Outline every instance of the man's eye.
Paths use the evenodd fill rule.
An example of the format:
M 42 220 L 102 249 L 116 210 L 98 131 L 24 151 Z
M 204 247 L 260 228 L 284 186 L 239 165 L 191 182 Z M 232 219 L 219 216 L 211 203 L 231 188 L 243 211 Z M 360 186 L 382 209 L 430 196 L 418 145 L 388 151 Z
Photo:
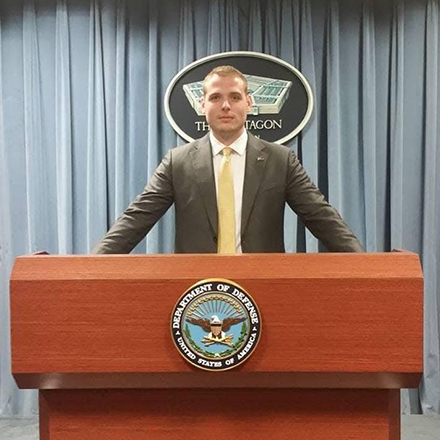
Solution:
M 211 96 L 210 99 L 210 101 L 218 101 L 219 100 L 219 96 Z
M 241 100 L 241 96 L 237 95 L 234 95 L 233 98 L 234 101 L 240 101 Z

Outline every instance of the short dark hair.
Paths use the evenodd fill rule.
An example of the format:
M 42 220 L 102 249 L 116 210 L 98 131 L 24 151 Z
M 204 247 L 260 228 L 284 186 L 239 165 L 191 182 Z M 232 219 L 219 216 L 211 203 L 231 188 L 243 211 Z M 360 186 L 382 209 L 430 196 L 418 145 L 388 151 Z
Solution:
M 209 72 L 206 76 L 203 81 L 203 93 L 206 94 L 206 89 L 205 85 L 207 81 L 214 75 L 223 76 L 227 76 L 236 77 L 242 80 L 244 87 L 245 93 L 248 94 L 248 83 L 246 77 L 239 70 L 232 66 L 228 65 L 223 65 L 225 66 L 220 66 L 216 67 Z

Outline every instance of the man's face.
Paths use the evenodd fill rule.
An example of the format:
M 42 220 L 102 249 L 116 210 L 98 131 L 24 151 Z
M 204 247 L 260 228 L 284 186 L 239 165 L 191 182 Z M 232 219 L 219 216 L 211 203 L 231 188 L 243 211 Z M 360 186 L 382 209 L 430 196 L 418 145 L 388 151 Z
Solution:
M 252 103 L 250 96 L 245 91 L 243 82 L 240 78 L 233 76 L 222 76 L 214 75 L 205 82 L 205 95 L 202 104 L 205 111 L 206 119 L 213 133 L 221 142 L 230 144 L 236 140 L 243 132 L 247 114 L 250 111 Z

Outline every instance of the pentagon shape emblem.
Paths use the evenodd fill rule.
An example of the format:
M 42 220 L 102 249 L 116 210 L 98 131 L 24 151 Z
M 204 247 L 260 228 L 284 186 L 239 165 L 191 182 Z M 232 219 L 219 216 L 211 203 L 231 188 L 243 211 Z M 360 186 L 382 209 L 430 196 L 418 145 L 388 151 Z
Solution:
M 259 341 L 261 333 L 261 317 L 257 305 L 250 295 L 239 285 L 229 280 L 217 279 L 207 279 L 199 282 L 189 288 L 176 303 L 171 318 L 171 334 L 176 347 L 181 355 L 190 363 L 199 368 L 212 371 L 222 371 L 236 367 L 249 358 L 255 349 Z
M 249 51 L 234 51 L 214 54 L 199 59 L 191 63 L 178 72 L 169 84 L 164 97 L 164 106 L 166 115 L 171 125 L 178 134 L 188 142 L 201 137 L 209 130 L 209 125 L 206 120 L 202 104 L 203 92 L 203 79 L 213 68 L 224 65 L 230 65 L 241 71 L 247 79 L 249 94 L 252 100 L 252 106 L 245 123 L 245 128 L 253 134 L 270 142 L 284 144 L 303 130 L 312 116 L 314 101 L 312 89 L 304 75 L 295 67 L 283 60 L 267 54 Z

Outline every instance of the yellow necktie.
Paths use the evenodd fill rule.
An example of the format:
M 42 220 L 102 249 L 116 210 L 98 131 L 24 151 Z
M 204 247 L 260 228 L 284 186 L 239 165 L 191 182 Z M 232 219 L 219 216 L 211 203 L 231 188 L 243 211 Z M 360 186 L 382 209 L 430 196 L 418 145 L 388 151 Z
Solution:
M 218 253 L 236 253 L 235 234 L 235 209 L 234 190 L 233 175 L 231 161 L 231 148 L 225 147 L 222 151 L 223 156 L 220 167 L 218 179 L 218 225 L 219 229 L 218 238 Z

